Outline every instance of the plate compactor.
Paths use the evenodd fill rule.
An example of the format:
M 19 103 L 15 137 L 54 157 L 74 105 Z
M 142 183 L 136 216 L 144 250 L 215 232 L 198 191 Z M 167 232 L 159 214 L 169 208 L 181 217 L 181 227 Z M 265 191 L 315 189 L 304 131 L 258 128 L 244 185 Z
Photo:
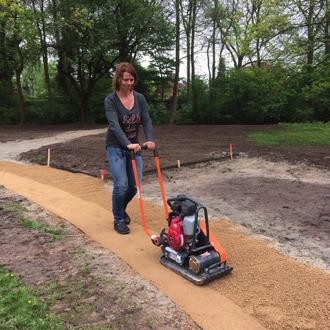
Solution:
M 227 264 L 227 253 L 220 245 L 210 231 L 209 226 L 208 215 L 206 207 L 193 199 L 185 195 L 179 195 L 175 198 L 166 199 L 165 191 L 160 168 L 160 164 L 157 150 L 153 150 L 154 157 L 164 206 L 165 215 L 168 223 L 168 227 L 163 229 L 159 235 L 152 235 L 148 229 L 144 211 L 141 189 L 138 178 L 134 152 L 131 152 L 132 165 L 136 184 L 138 190 L 139 196 L 140 211 L 144 230 L 151 240 L 154 245 L 161 247 L 162 253 L 160 263 L 197 285 L 202 285 L 231 272 L 234 269 Z M 168 213 L 168 205 L 171 211 Z

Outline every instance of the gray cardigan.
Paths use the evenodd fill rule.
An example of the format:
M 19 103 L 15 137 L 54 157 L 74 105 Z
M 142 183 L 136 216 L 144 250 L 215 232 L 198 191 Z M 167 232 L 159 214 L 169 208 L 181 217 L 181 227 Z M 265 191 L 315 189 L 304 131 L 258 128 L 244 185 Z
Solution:
M 147 103 L 144 96 L 135 91 L 133 92 L 134 98 L 134 107 L 130 110 L 126 109 L 120 100 L 116 92 L 114 92 L 105 98 L 105 111 L 109 124 L 106 141 L 106 146 L 119 147 L 125 147 L 129 144 L 134 143 L 139 143 L 138 137 L 139 127 L 142 123 L 143 126 L 145 137 L 147 141 L 152 141 L 153 137 L 153 129 L 152 122 L 147 109 Z

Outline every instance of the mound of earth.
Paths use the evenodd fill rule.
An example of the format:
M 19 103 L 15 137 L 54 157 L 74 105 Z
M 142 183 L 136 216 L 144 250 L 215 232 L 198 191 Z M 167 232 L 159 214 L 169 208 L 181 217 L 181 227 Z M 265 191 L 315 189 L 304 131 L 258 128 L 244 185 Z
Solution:
M 247 134 L 254 131 L 266 131 L 278 129 L 278 126 L 270 125 L 256 125 L 242 126 L 237 125 L 233 126 L 156 126 L 154 135 L 158 146 L 162 168 L 176 168 L 179 159 L 181 165 L 189 165 L 209 160 L 222 159 L 228 159 L 229 144 L 233 144 L 233 150 L 235 154 L 246 155 L 250 157 L 258 157 L 273 161 L 286 161 L 292 164 L 302 163 L 327 169 L 330 169 L 330 159 L 329 146 L 279 146 L 259 145 L 247 139 Z M 51 148 L 51 166 L 58 168 L 85 173 L 95 176 L 100 176 L 100 169 L 105 169 L 106 177 L 110 176 L 105 154 L 105 134 L 79 138 L 65 143 L 55 144 L 50 140 L 50 144 L 39 149 L 26 152 L 20 155 L 20 160 L 46 165 L 48 149 Z M 145 157 L 145 173 L 154 172 L 154 164 L 151 153 L 146 152 Z M 142 135 L 139 140 L 143 141 Z

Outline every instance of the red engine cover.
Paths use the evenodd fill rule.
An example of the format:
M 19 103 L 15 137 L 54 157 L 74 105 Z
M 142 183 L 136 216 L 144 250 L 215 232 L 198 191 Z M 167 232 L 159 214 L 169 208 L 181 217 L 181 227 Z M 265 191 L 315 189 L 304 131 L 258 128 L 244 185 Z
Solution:
M 167 240 L 169 244 L 170 247 L 176 250 L 178 250 L 184 246 L 186 244 L 185 239 L 183 228 L 183 220 L 180 216 L 176 216 L 172 218 L 170 226 L 168 232 L 167 236 Z

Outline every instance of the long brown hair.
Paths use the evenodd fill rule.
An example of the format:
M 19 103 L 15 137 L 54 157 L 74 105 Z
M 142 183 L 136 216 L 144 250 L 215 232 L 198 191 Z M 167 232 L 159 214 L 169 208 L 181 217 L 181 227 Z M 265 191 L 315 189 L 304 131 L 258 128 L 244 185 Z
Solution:
M 116 67 L 115 75 L 113 76 L 112 85 L 115 90 L 118 91 L 120 86 L 120 82 L 123 77 L 124 72 L 127 72 L 131 74 L 134 78 L 134 86 L 136 85 L 137 81 L 137 74 L 135 69 L 133 65 L 127 62 L 124 62 L 117 64 Z

